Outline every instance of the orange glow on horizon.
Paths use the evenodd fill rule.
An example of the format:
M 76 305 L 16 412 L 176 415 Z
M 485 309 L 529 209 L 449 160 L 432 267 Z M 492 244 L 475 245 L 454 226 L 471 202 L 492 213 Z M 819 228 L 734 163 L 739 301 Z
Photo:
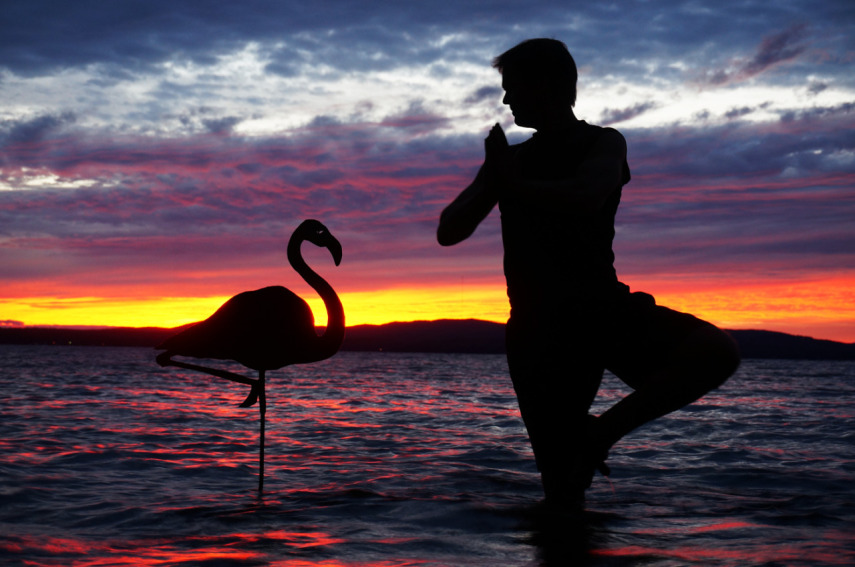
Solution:
M 855 275 L 842 275 L 807 281 L 742 283 L 706 280 L 694 281 L 685 277 L 638 278 L 632 281 L 632 290 L 652 292 L 659 304 L 694 314 L 725 328 L 771 330 L 850 343 L 855 341 Z M 206 297 L 153 297 L 149 298 L 101 297 L 23 297 L 0 299 L 0 325 L 13 325 L 19 322 L 29 326 L 71 325 L 76 326 L 173 327 L 205 319 L 230 297 L 224 296 Z M 348 326 L 406 321 L 448 319 L 479 319 L 504 323 L 508 315 L 507 300 L 503 283 L 458 286 L 410 287 L 365 291 L 343 291 L 339 295 L 345 308 Z M 307 299 L 320 327 L 326 324 L 325 308 L 319 298 L 310 295 Z
M 173 327 L 206 319 L 228 300 L 229 296 L 205 297 L 106 298 L 90 297 L 59 298 L 55 297 L 24 297 L 0 300 L 0 320 L 19 321 L 28 326 L 65 326 Z M 371 291 L 343 292 L 338 294 L 345 308 L 347 325 L 378 324 L 403 321 L 476 318 L 504 323 L 508 316 L 508 307 L 504 287 L 499 284 L 461 287 L 445 286 L 418 288 L 399 288 Z M 322 300 L 315 296 L 305 296 L 306 300 L 315 315 L 316 324 L 323 327 L 326 323 L 326 311 Z
M 776 331 L 848 343 L 855 343 L 855 273 L 795 281 L 766 281 L 748 282 L 695 281 L 681 276 L 637 279 L 633 289 L 647 291 L 653 294 L 659 304 L 695 315 L 728 329 L 747 329 Z

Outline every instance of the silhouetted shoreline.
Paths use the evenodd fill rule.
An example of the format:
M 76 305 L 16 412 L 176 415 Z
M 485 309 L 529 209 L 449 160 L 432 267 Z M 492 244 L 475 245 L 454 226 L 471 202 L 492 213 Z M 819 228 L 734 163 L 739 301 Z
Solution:
M 349 327 L 341 351 L 375 351 L 400 352 L 499 354 L 504 353 L 504 324 L 469 319 L 407 322 L 378 325 L 360 325 Z M 181 328 L 135 328 L 113 327 L 106 328 L 40 327 L 0 327 L 0 344 L 40 345 L 117 346 L 153 347 Z M 855 360 L 855 344 L 851 344 L 762 330 L 729 330 L 739 345 L 744 358 L 831 360 Z

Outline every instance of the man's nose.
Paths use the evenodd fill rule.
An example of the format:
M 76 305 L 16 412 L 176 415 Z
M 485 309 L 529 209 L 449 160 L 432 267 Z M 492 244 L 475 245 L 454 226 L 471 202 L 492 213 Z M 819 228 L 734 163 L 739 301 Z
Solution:
M 502 102 L 503 104 L 508 105 L 510 104 L 510 97 L 509 93 L 506 92 L 503 97 Z

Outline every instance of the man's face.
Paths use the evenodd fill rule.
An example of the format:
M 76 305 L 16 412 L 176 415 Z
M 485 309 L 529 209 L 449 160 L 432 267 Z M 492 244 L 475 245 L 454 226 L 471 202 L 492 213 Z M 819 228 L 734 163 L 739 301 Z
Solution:
M 548 103 L 543 83 L 528 81 L 525 76 L 505 70 L 502 79 L 502 87 L 505 92 L 503 103 L 509 106 L 515 121 L 518 126 L 538 129 L 543 126 L 548 117 Z

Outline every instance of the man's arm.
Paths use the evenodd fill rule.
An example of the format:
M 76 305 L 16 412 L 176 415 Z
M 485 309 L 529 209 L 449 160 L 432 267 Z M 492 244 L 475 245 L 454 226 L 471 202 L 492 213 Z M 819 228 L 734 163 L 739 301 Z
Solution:
M 529 205 L 557 208 L 570 213 L 585 216 L 592 214 L 601 209 L 611 194 L 620 187 L 623 181 L 623 168 L 626 158 L 626 141 L 620 133 L 612 129 L 605 129 L 595 143 L 589 155 L 580 165 L 576 173 L 572 177 L 556 180 L 515 179 L 513 185 L 514 192 L 519 200 Z
M 485 141 L 485 160 L 474 180 L 459 196 L 442 211 L 437 232 L 437 240 L 443 246 L 450 246 L 456 244 L 469 237 L 497 203 L 504 183 L 503 173 L 507 166 L 508 152 L 508 144 L 503 131 L 497 123 L 492 129 Z

